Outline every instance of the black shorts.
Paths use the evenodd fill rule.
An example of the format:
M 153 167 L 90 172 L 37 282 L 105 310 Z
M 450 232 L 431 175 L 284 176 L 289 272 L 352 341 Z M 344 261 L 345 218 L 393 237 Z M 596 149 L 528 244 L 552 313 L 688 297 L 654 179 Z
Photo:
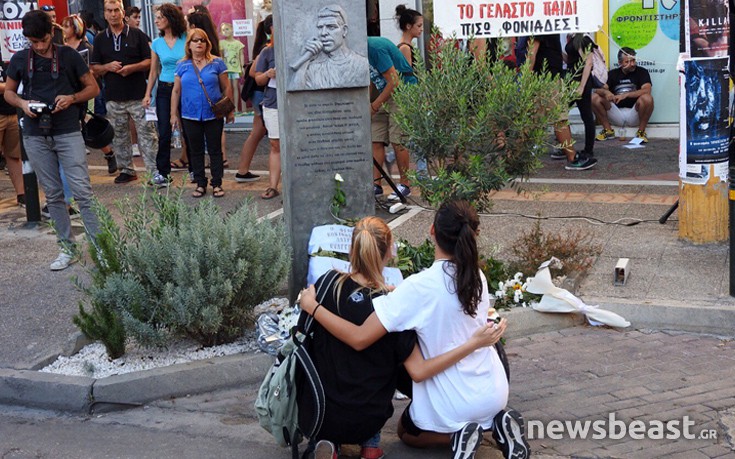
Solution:
M 410 416 L 409 411 L 412 401 L 405 409 L 402 414 L 400 421 L 406 433 L 413 436 L 419 436 L 421 433 L 428 432 L 416 426 Z

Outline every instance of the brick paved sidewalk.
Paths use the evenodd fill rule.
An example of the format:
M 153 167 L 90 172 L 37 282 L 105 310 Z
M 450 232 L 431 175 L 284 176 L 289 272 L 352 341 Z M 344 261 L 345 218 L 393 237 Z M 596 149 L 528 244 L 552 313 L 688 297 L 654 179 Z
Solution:
M 735 386 L 732 377 L 735 366 L 735 341 L 710 336 L 660 332 L 632 331 L 623 332 L 589 327 L 578 327 L 514 340 L 507 344 L 512 372 L 510 404 L 523 413 L 526 420 L 563 421 L 608 419 L 612 412 L 616 419 L 629 424 L 631 420 L 658 421 L 682 420 L 686 415 L 694 424 L 689 431 L 696 437 L 716 430 L 717 438 L 637 440 L 631 438 L 594 440 L 591 429 L 587 439 L 572 439 L 566 433 L 562 440 L 530 439 L 534 453 L 580 457 L 631 458 L 702 458 L 735 457 L 726 417 L 732 418 L 735 405 Z

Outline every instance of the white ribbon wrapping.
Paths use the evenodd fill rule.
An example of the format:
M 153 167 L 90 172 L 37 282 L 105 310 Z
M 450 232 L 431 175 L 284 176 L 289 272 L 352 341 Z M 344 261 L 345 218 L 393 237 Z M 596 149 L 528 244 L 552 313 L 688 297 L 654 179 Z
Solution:
M 552 281 L 549 266 L 556 259 L 552 259 L 542 264 L 534 277 L 527 280 L 526 290 L 531 293 L 543 295 L 541 301 L 531 306 L 534 310 L 542 312 L 554 312 L 558 313 L 577 312 L 584 314 L 592 325 L 597 325 L 601 324 L 623 328 L 630 326 L 629 322 L 619 315 L 607 310 L 601 309 L 596 305 L 592 306 L 586 304 L 567 290 L 556 287 Z

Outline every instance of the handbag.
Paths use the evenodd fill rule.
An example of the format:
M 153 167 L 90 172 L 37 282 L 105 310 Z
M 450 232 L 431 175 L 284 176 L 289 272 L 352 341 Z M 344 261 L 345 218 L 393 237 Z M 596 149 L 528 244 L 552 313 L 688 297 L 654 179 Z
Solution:
M 230 113 L 234 111 L 235 107 L 234 103 L 226 95 L 222 95 L 222 97 L 217 103 L 213 103 L 208 94 L 196 64 L 191 62 L 198 80 L 203 90 L 205 96 L 214 114 L 217 119 L 223 119 Z

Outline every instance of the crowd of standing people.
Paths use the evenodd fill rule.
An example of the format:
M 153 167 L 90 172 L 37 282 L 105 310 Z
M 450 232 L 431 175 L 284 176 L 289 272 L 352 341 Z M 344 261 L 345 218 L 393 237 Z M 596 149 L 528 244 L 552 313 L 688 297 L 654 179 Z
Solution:
M 87 113 L 105 117 L 114 130 L 99 148 L 102 152 L 110 175 L 115 175 L 114 184 L 125 184 L 139 179 L 132 158 L 141 155 L 152 186 L 165 187 L 170 183 L 172 130 L 180 134 L 191 158 L 190 177 L 198 184 L 192 196 L 199 197 L 206 193 L 205 153 L 209 153 L 214 197 L 222 197 L 224 122 L 234 121 L 234 112 L 215 115 L 213 106 L 225 96 L 232 100 L 232 83 L 220 54 L 216 29 L 207 8 L 197 5 L 186 18 L 178 6 L 167 2 L 156 7 L 156 24 L 161 36 L 152 41 L 140 28 L 140 9 L 133 7 L 125 9 L 121 0 L 104 0 L 102 8 L 107 27 L 100 26 L 92 15 L 86 12 L 65 17 L 57 25 L 55 7 L 48 5 L 28 13 L 22 18 L 23 35 L 30 43 L 29 49 L 16 53 L 3 71 L 3 80 L 0 84 L 0 142 L 18 204 L 26 206 L 20 150 L 21 135 L 29 161 L 47 198 L 41 213 L 53 221 L 61 248 L 59 256 L 49 265 L 52 270 L 66 269 L 78 256 L 70 221 L 81 216 L 86 231 L 93 245 L 100 226 L 92 209 L 93 196 L 87 166 L 85 139 L 81 134 Z M 157 124 L 150 120 L 151 99 L 156 101 Z M 21 134 L 16 113 L 19 108 L 25 115 Z M 181 161 L 187 162 L 187 150 L 183 149 Z

